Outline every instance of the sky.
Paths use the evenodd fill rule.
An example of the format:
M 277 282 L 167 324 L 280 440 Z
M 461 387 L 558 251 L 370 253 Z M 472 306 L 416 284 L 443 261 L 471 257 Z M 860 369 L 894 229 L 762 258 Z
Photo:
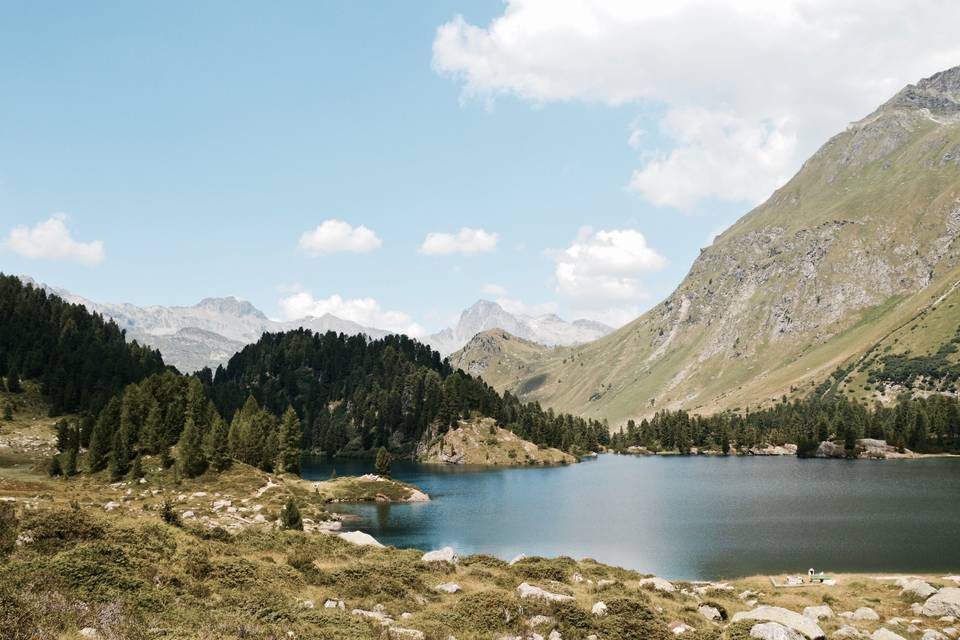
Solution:
M 711 239 L 782 185 L 812 152 L 850 122 L 865 116 L 908 83 L 960 63 L 960 4 L 952 0 L 765 0 L 713 1 L 566 0 L 339 2 L 116 2 L 4 3 L 0 12 L 0 272 L 23 274 L 100 302 L 190 306 L 205 297 L 233 295 L 250 301 L 272 318 L 289 319 L 328 312 L 370 326 L 422 335 L 453 324 L 461 310 L 480 298 L 496 300 L 512 312 L 593 318 L 618 327 L 669 295 Z

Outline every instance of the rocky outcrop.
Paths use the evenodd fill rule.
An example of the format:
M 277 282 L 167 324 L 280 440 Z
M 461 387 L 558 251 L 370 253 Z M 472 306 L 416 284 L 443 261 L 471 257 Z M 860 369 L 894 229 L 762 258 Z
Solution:
M 960 618 L 960 588 L 954 587 L 945 587 L 927 599 L 922 608 L 923 615 L 932 617 L 951 616 Z
M 823 441 L 818 446 L 814 454 L 814 457 L 819 458 L 846 458 L 846 451 L 844 447 L 829 441 Z
M 781 624 L 774 622 L 767 622 L 755 625 L 750 630 L 750 637 L 762 640 L 803 640 L 803 636 L 795 631 Z
M 826 605 L 822 605 L 818 606 L 814 606 L 806 607 L 803 611 L 803 615 L 816 621 L 823 619 L 829 619 L 834 617 L 834 613 L 830 606 Z
M 443 562 L 448 564 L 455 565 L 459 563 L 459 556 L 452 547 L 444 547 L 444 548 L 427 552 L 422 555 L 421 561 L 429 563 Z
M 656 590 L 671 593 L 677 591 L 677 589 L 675 585 L 665 579 L 655 576 L 653 577 L 641 579 L 639 582 L 639 587 L 649 586 Z
M 524 582 L 519 585 L 516 590 L 520 598 L 529 599 L 537 599 L 552 602 L 564 602 L 573 601 L 574 597 L 572 596 L 550 592 L 542 588 Z
M 763 622 L 775 622 L 801 634 L 810 640 L 825 638 L 825 634 L 816 622 L 800 614 L 781 607 L 768 606 L 764 605 L 749 611 L 736 613 L 732 619 L 733 623 L 743 620 L 755 620 Z
M 750 455 L 759 456 L 789 456 L 796 455 L 798 447 L 794 444 L 788 443 L 781 446 L 771 445 L 761 445 L 752 447 L 746 452 Z
M 354 531 L 336 534 L 339 538 L 358 546 L 363 546 L 384 547 L 374 537 L 366 533 L 359 531 Z

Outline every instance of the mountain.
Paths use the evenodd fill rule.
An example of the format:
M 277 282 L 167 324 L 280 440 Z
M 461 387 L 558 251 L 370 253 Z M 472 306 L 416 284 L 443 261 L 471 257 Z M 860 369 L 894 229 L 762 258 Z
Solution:
M 447 355 L 463 347 L 477 334 L 494 329 L 502 330 L 520 338 L 547 346 L 566 345 L 576 345 L 591 341 L 610 333 L 613 329 L 601 323 L 588 320 L 576 320 L 568 323 L 553 313 L 536 316 L 509 313 L 494 301 L 480 300 L 463 311 L 456 326 L 428 336 L 423 340 L 443 355 Z
M 887 400 L 887 386 L 876 383 L 893 356 L 903 359 L 937 357 L 954 363 L 960 310 L 960 66 L 909 85 L 883 105 L 826 142 L 784 186 L 703 249 L 680 286 L 655 308 L 609 335 L 578 347 L 543 350 L 499 332 L 487 332 L 450 357 L 453 363 L 481 374 L 492 385 L 559 410 L 610 420 L 614 426 L 664 408 L 683 408 L 703 413 L 767 405 L 786 395 L 802 395 L 826 385 L 853 398 Z
M 115 304 L 94 302 L 65 290 L 38 283 L 28 276 L 20 276 L 23 281 L 45 289 L 71 303 L 84 305 L 88 310 L 111 319 L 127 332 L 128 338 L 159 349 L 166 362 L 185 372 L 193 372 L 206 366 L 215 369 L 248 344 L 256 342 L 265 332 L 282 332 L 303 327 L 318 333 L 330 331 L 352 335 L 365 334 L 372 338 L 382 338 L 391 332 L 367 327 L 328 314 L 291 321 L 276 321 L 270 319 L 250 303 L 233 297 L 207 298 L 192 306 L 157 306 L 141 307 L 130 304 Z

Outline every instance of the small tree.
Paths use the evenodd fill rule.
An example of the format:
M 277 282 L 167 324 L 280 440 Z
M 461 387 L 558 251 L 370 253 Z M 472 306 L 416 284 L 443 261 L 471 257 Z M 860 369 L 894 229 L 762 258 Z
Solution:
M 391 473 L 391 456 L 385 447 L 380 447 L 376 455 L 375 466 L 375 470 L 378 475 L 389 478 Z
M 11 393 L 18 393 L 22 391 L 22 387 L 20 381 L 19 373 L 15 367 L 10 367 L 7 374 L 5 382 L 7 391 Z
M 68 477 L 77 474 L 77 448 L 68 448 L 61 456 L 63 459 L 61 465 L 64 476 Z
M 142 468 L 141 457 L 142 456 L 138 455 L 134 458 L 131 468 L 130 473 L 130 479 L 137 480 L 144 477 L 144 473 Z
M 302 430 L 300 421 L 294 409 L 289 405 L 282 418 L 278 445 L 279 449 L 279 471 L 299 475 L 301 470 L 301 462 L 302 452 L 301 448 Z
M 51 457 L 48 468 L 48 472 L 51 477 L 54 477 L 63 475 L 63 472 L 59 458 L 59 455 L 55 455 Z
M 14 411 L 13 406 L 11 402 L 4 403 L 3 414 L 3 419 L 8 422 L 13 420 L 14 416 Z
M 280 514 L 281 524 L 284 529 L 299 530 L 303 530 L 303 524 L 301 515 L 298 507 L 293 497 L 290 497 Z
M 10 502 L 0 502 L 0 557 L 5 557 L 15 549 L 18 530 L 18 522 L 14 504 Z
M 169 499 L 165 499 L 161 507 L 161 517 L 163 521 L 170 525 L 179 527 L 181 523 L 180 518 L 174 509 L 172 503 Z
M 206 467 L 206 461 L 202 448 L 202 436 L 199 429 L 192 417 L 188 416 L 177 447 L 177 459 L 180 472 L 183 476 L 190 478 L 202 474 Z
M 221 472 L 227 469 L 232 462 L 229 449 L 229 428 L 225 421 L 218 414 L 214 419 L 213 424 L 207 442 L 207 456 L 211 467 L 216 471 Z

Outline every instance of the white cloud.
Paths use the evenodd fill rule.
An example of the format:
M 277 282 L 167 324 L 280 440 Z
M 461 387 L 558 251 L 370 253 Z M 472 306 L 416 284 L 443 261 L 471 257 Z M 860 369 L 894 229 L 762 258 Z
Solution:
M 507 292 L 505 288 L 499 285 L 490 283 L 482 285 L 481 290 L 484 294 L 499 297 L 505 296 Z
M 297 320 L 308 317 L 319 317 L 328 313 L 339 318 L 352 321 L 369 328 L 376 328 L 405 334 L 412 337 L 419 337 L 425 333 L 424 329 L 405 313 L 398 311 L 384 310 L 374 298 L 347 299 L 335 294 L 327 298 L 319 299 L 313 297 L 310 293 L 301 291 L 280 300 L 280 305 L 286 320 Z
M 426 255 L 439 256 L 455 254 L 462 254 L 469 255 L 494 251 L 498 241 L 498 234 L 490 233 L 482 229 L 472 229 L 464 227 L 455 234 L 435 232 L 428 233 L 420 248 L 421 253 Z
M 374 231 L 362 225 L 355 227 L 346 222 L 335 219 L 329 219 L 324 221 L 314 229 L 301 235 L 298 245 L 299 248 L 313 255 L 321 255 L 342 252 L 365 253 L 378 249 L 383 243 Z
M 555 278 L 558 292 L 576 300 L 617 301 L 637 301 L 646 297 L 638 277 L 662 269 L 667 263 L 666 259 L 650 246 L 640 232 L 632 229 L 597 231 L 585 226 L 580 232 L 576 241 L 565 250 L 552 252 L 555 262 Z
M 472 25 L 459 16 L 438 28 L 433 45 L 433 68 L 463 84 L 463 96 L 491 100 L 500 95 L 512 95 L 535 104 L 574 100 L 613 105 L 650 103 L 666 110 L 659 129 L 671 143 L 664 148 L 647 148 L 641 155 L 642 165 L 629 181 L 629 187 L 653 202 L 685 208 L 707 197 L 754 202 L 768 195 L 820 145 L 850 121 L 862 117 L 908 83 L 960 63 L 960 41 L 948 26 L 960 23 L 960 3 L 943 0 L 876 0 L 867 9 L 861 0 L 677 0 L 661 3 L 626 0 L 506 0 L 505 10 L 487 26 Z M 655 144 L 633 127 L 627 143 L 637 147 Z
M 88 242 L 81 242 L 74 240 L 66 225 L 67 215 L 57 214 L 45 221 L 38 223 L 32 227 L 18 226 L 11 230 L 6 240 L 2 242 L 2 247 L 27 258 L 57 260 L 75 262 L 85 265 L 96 265 L 105 258 L 104 243 L 99 240 Z

